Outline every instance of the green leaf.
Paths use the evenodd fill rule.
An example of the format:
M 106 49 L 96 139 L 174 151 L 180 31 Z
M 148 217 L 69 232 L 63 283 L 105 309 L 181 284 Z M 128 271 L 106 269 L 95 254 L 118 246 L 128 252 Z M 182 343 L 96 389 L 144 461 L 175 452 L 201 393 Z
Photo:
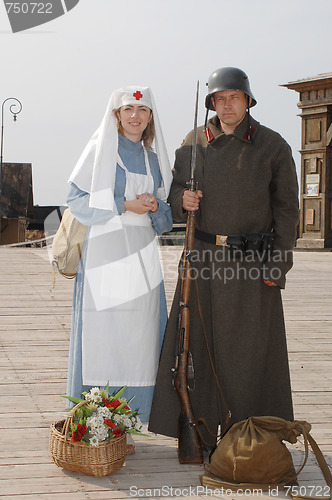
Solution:
M 122 387 L 114 396 L 111 396 L 115 398 L 113 399 L 119 399 L 125 390 L 127 386 Z
M 142 433 L 139 431 L 137 431 L 133 429 L 129 429 L 125 432 L 128 433 L 142 436 L 149 437 L 150 437 L 149 435 Z
M 74 403 L 77 404 L 85 400 L 79 398 L 68 396 L 60 396 L 64 398 L 65 398 Z
M 115 409 L 114 408 L 114 413 L 119 413 L 117 412 L 123 413 L 125 413 L 121 411 L 126 405 L 127 407 L 127 402 L 124 402 Z

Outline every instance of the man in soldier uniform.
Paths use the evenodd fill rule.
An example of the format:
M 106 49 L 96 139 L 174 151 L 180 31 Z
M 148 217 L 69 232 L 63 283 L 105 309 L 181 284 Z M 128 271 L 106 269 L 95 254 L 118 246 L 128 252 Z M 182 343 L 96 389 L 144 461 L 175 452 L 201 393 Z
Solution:
M 198 190 L 188 190 L 193 132 L 190 132 L 176 153 L 173 182 L 169 198 L 175 221 L 186 221 L 186 211 L 194 211 L 196 222 L 195 239 L 192 257 L 193 275 L 197 278 L 191 283 L 190 300 L 190 348 L 193 358 L 195 378 L 195 389 L 189 393 L 195 418 L 204 417 L 215 435 L 219 425 L 223 426 L 228 408 L 231 413 L 231 424 L 251 416 L 270 415 L 293 421 L 293 412 L 281 291 L 285 286 L 285 275 L 292 266 L 292 252 L 295 241 L 298 218 L 298 187 L 295 167 L 290 147 L 278 133 L 262 125 L 252 118 L 249 111 L 256 103 L 246 73 L 239 68 L 227 67 L 216 70 L 210 77 L 205 104 L 208 110 L 213 110 L 217 113 L 197 130 L 197 160 L 195 174 Z M 176 290 L 164 341 L 148 430 L 161 434 L 177 437 L 177 425 L 180 409 L 177 395 L 172 386 L 172 372 L 177 334 L 177 321 L 179 309 L 180 279 Z M 208 352 L 211 356 L 223 397 L 219 393 Z

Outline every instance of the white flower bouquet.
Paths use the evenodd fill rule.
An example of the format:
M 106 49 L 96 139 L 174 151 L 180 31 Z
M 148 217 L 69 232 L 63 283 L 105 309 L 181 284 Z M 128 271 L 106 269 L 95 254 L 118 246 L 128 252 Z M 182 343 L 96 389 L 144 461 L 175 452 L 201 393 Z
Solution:
M 133 398 L 127 403 L 126 399 L 121 397 L 126 387 L 124 387 L 117 392 L 109 394 L 109 387 L 108 383 L 105 389 L 95 387 L 88 392 L 81 393 L 84 399 L 69 397 L 65 397 L 78 406 L 73 415 L 70 431 L 70 435 L 74 443 L 83 442 L 93 446 L 98 446 L 100 442 L 105 441 L 109 442 L 116 437 L 119 437 L 126 433 L 137 434 L 142 434 L 142 423 L 139 417 L 138 410 L 132 411 L 129 405 Z M 84 401 L 87 404 L 81 406 Z

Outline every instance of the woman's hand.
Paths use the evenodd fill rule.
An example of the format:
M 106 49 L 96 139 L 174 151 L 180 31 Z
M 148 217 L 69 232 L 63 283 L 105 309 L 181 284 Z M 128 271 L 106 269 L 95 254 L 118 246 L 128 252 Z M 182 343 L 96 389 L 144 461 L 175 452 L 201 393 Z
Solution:
M 131 211 L 140 215 L 147 213 L 148 211 L 155 212 L 158 210 L 158 202 L 156 198 L 152 194 L 148 193 L 143 193 L 145 194 L 137 195 L 135 200 L 125 201 L 124 204 L 126 211 Z
M 182 197 L 182 206 L 184 210 L 189 211 L 197 211 L 199 207 L 200 198 L 204 197 L 203 196 L 202 191 L 199 190 L 195 191 L 185 190 Z
M 157 200 L 153 194 L 147 193 L 143 193 L 145 194 L 137 195 L 136 198 L 141 201 L 142 201 L 143 205 L 147 207 L 149 211 L 154 212 L 156 212 L 158 209 L 159 205 Z

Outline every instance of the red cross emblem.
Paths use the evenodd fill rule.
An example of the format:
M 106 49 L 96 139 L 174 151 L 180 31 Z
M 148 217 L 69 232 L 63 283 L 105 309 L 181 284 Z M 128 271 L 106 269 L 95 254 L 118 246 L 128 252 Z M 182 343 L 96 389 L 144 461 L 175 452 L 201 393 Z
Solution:
M 134 96 L 136 100 L 140 100 L 143 96 L 143 94 L 139 91 L 135 91 L 137 92 L 133 93 L 133 97 Z

